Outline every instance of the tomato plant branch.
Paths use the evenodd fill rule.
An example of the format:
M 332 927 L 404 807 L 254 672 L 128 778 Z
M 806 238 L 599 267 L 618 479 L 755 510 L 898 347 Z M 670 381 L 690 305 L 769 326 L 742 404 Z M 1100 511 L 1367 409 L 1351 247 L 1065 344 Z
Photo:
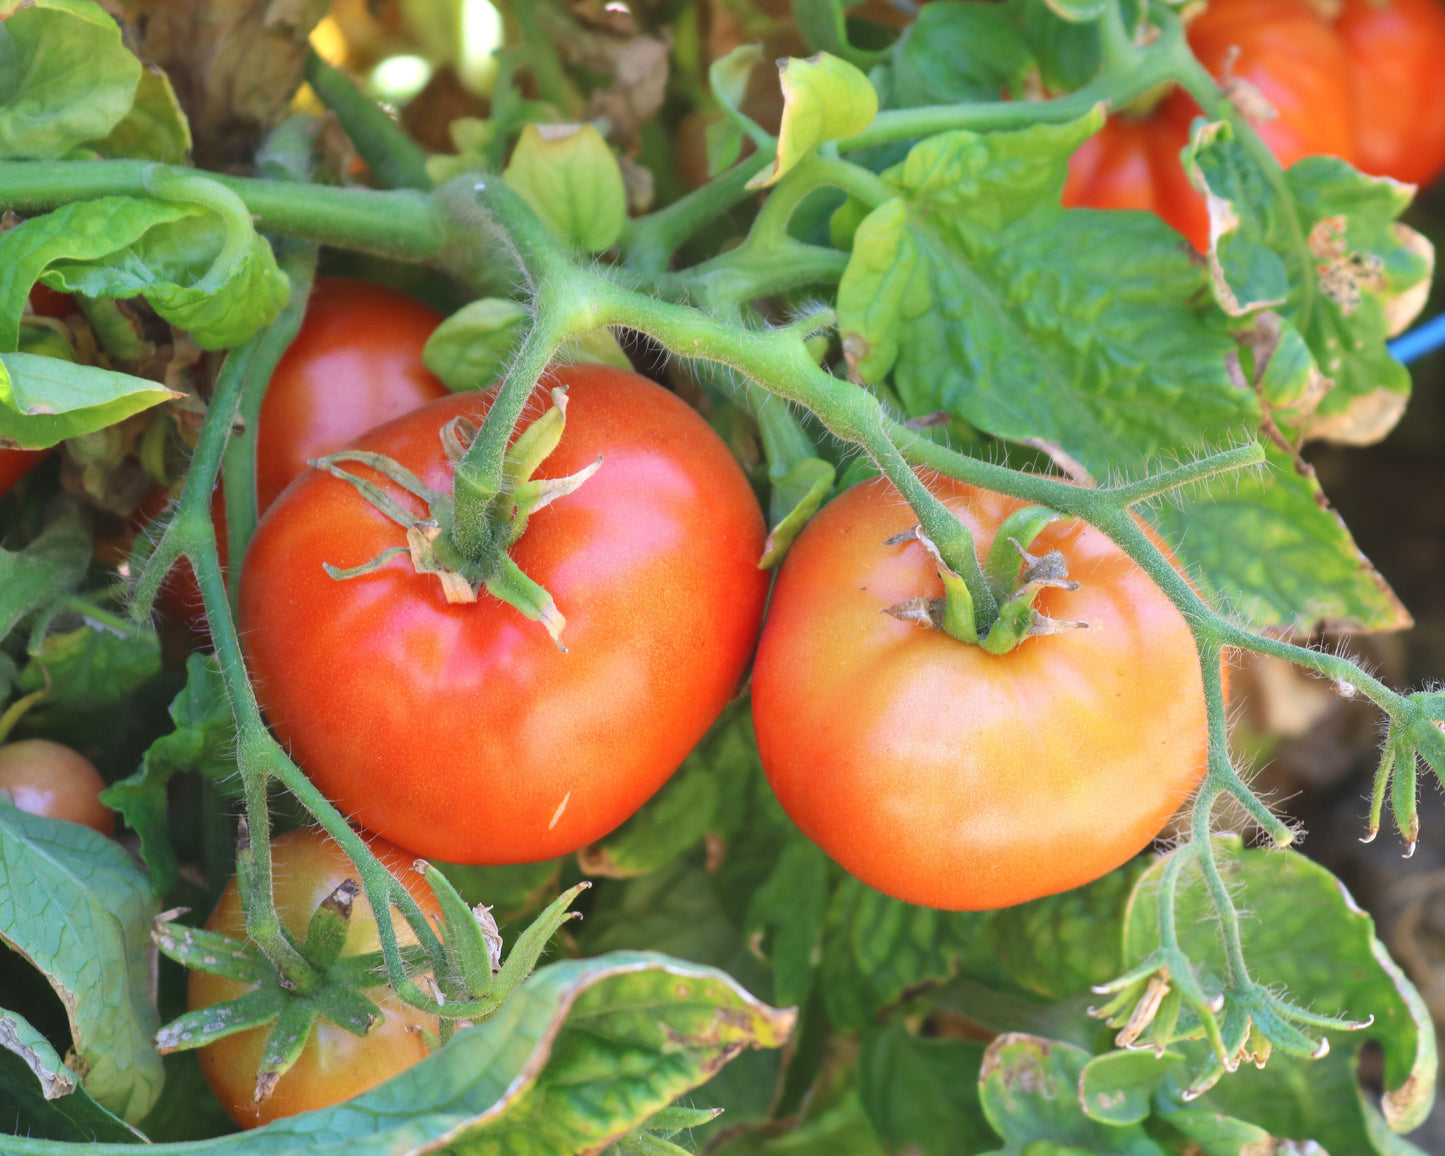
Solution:
M 248 679 L 219 561 L 210 514 L 210 496 L 219 473 L 224 447 L 247 393 L 259 398 L 262 387 L 250 384 L 256 377 L 266 382 L 301 324 L 307 297 L 297 293 L 275 322 L 229 355 L 217 383 L 175 517 L 140 572 L 132 615 L 145 616 L 167 569 L 184 555 L 195 570 L 208 618 L 219 668 L 237 725 L 237 762 L 245 788 L 251 843 L 246 902 L 249 933 L 286 978 L 302 987 L 312 970 L 282 929 L 272 896 L 267 785 L 274 777 L 299 800 L 354 862 L 374 911 L 397 907 L 440 972 L 445 962 L 444 950 L 412 894 L 377 861 L 357 832 L 279 747 L 266 728 Z M 392 921 L 378 918 L 377 929 L 393 985 L 404 1000 L 432 1011 L 438 1006 L 407 977 Z M 309 282 L 314 254 L 309 246 L 298 246 L 283 255 L 283 266 L 294 284 Z
M 305 65 L 305 77 L 323 104 L 334 113 L 362 159 L 381 186 L 389 189 L 408 188 L 426 191 L 433 187 L 426 168 L 426 154 L 382 107 L 358 89 L 348 76 L 322 59 L 313 49 L 309 49 Z
M 208 173 L 204 179 L 238 194 L 260 230 L 404 260 L 440 262 L 446 244 L 441 213 L 431 195 L 410 189 L 385 191 L 357 188 L 342 188 Z M 196 169 L 128 160 L 26 161 L 0 163 L 0 204 L 22 213 L 48 210 L 64 204 L 108 196 L 148 197 L 155 181 L 165 181 L 168 173 L 195 180 Z
M 629 221 L 620 244 L 626 266 L 644 274 L 657 274 L 663 272 L 677 249 L 700 230 L 752 195 L 746 184 L 754 176 L 772 163 L 772 155 L 759 151 L 742 160 L 710 182 L 651 214 Z

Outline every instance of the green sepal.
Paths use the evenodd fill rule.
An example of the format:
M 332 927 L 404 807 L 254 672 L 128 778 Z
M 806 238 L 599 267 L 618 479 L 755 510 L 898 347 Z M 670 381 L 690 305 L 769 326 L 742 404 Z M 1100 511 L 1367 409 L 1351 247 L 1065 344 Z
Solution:
M 384 955 L 381 951 L 343 956 L 328 970 L 328 978 L 334 984 L 342 985 L 355 989 L 365 989 L 387 985 L 390 981 Z M 416 974 L 426 969 L 430 963 L 426 950 L 420 945 L 413 944 L 400 947 L 403 970 L 408 974 Z
M 1061 519 L 1062 515 L 1045 507 L 1029 506 L 1016 510 L 1007 516 L 997 530 L 984 565 L 985 578 L 1001 604 L 1013 593 L 1021 570 L 1028 560 L 1027 552 L 1035 539 L 1045 526 Z
M 324 986 L 309 998 L 314 1004 L 314 1010 L 329 1021 L 358 1037 L 365 1037 L 385 1019 L 377 1004 L 356 990 L 333 982 Z
M 1397 754 L 1394 765 L 1392 808 L 1399 832 L 1407 845 L 1405 858 L 1412 857 L 1416 849 L 1419 832 L 1418 801 L 1417 792 L 1418 761 L 1414 749 L 1405 748 Z
M 558 446 L 565 429 L 565 417 L 567 405 L 567 395 L 565 389 L 558 388 L 551 391 L 553 405 L 521 432 L 505 454 L 503 469 L 504 485 L 511 488 L 530 478 L 546 459 Z
M 514 943 L 494 981 L 494 989 L 499 1002 L 518 986 L 531 974 L 547 945 L 560 927 L 576 915 L 567 908 L 581 893 L 592 885 L 588 882 L 582 882 L 564 892 L 545 909 L 521 934 Z
M 567 651 L 560 637 L 566 622 L 549 592 L 524 572 L 508 555 L 503 559 L 499 574 L 484 583 L 486 590 L 495 597 L 511 606 L 528 618 L 542 623 L 560 651 Z
M 302 950 L 308 961 L 319 970 L 326 970 L 339 959 L 350 929 L 355 899 L 360 892 L 360 886 L 353 878 L 343 880 L 317 907 L 309 922 L 306 938 Z
M 202 929 L 172 922 L 156 921 L 150 937 L 160 953 L 189 969 L 223 977 L 240 983 L 257 984 L 274 977 L 274 969 L 255 945 Z
M 785 511 L 775 523 L 767 538 L 763 554 L 758 563 L 759 569 L 770 569 L 779 564 L 798 535 L 816 513 L 831 490 L 836 479 L 836 468 L 822 458 L 812 457 L 795 463 L 783 476 L 774 482 L 772 501 L 774 513 L 782 506 Z
M 1009 653 L 1033 633 L 1036 614 L 1031 604 L 1037 591 L 1019 594 L 1003 603 L 997 618 L 979 644 L 988 654 L 1001 655 Z
M 258 1107 L 268 1099 L 278 1081 L 299 1059 L 319 1013 L 319 1006 L 315 1000 L 290 999 L 286 1001 L 266 1042 L 258 1067 L 257 1079 L 253 1100 Z
M 432 864 L 426 863 L 423 873 L 441 907 L 445 928 L 445 942 L 448 954 L 455 963 L 468 996 L 481 999 L 490 993 L 494 974 L 498 970 L 501 942 L 495 922 L 491 921 L 490 934 L 471 907 L 462 899 L 449 879 Z
M 162 1054 L 197 1048 L 236 1033 L 261 1027 L 279 1016 L 287 1004 L 287 997 L 280 988 L 273 985 L 248 992 L 236 998 L 185 1013 L 162 1028 L 155 1036 L 156 1047 Z

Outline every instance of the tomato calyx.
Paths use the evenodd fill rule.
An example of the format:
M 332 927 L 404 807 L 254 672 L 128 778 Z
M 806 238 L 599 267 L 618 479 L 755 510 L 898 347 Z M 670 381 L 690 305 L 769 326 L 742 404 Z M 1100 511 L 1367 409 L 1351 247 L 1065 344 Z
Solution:
M 488 531 L 479 557 L 464 556 L 454 537 L 456 510 L 453 494 L 428 487 L 411 471 L 387 456 L 363 451 L 343 451 L 314 460 L 313 465 L 354 486 L 366 501 L 404 529 L 407 545 L 391 547 L 364 564 L 352 568 L 324 567 L 331 578 L 344 581 L 374 572 L 398 556 L 407 555 L 416 573 L 436 575 L 448 603 L 476 603 L 482 589 L 543 625 L 560 650 L 567 650 L 560 638 L 566 622 L 549 592 L 523 572 L 507 551 L 522 536 L 532 514 L 580 487 L 601 466 L 601 458 L 567 477 L 539 479 L 532 476 L 556 448 L 565 429 L 566 389 L 552 390 L 553 406 L 523 431 L 506 453 L 503 466 L 504 488 L 487 511 Z M 439 432 L 446 455 L 453 467 L 462 460 L 477 434 L 477 427 L 456 417 Z M 367 478 L 340 467 L 349 462 L 364 465 L 425 504 L 427 513 L 422 516 Z
M 356 989 L 351 968 L 342 966 L 341 952 L 351 925 L 354 902 L 361 889 L 353 879 L 344 880 L 317 906 L 299 950 L 316 974 L 303 992 L 294 977 L 283 976 L 256 945 L 174 921 L 187 910 L 179 907 L 156 916 L 151 939 L 161 953 L 189 968 L 254 985 L 252 989 L 234 999 L 190 1011 L 163 1027 L 154 1037 L 161 1054 L 197 1048 L 239 1032 L 253 1030 L 274 1022 L 260 1060 L 252 1102 L 259 1109 L 270 1097 L 280 1079 L 295 1065 L 318 1019 L 324 1018 L 360 1038 L 370 1034 L 385 1018 L 377 1004 Z M 425 964 L 418 949 L 412 949 L 416 967 Z
M 1001 524 L 981 570 L 998 611 L 985 618 L 964 576 L 948 565 L 937 546 L 918 525 L 885 541 L 890 546 L 918 541 L 930 555 L 944 587 L 944 595 L 934 598 L 920 597 L 886 607 L 885 612 L 900 620 L 935 629 L 998 656 L 1012 651 L 1027 638 L 1086 628 L 1088 623 L 1055 619 L 1038 612 L 1033 603 L 1044 589 L 1078 590 L 1078 583 L 1068 579 L 1066 560 L 1057 549 L 1035 556 L 1028 549 L 1041 530 L 1062 515 L 1042 507 L 1025 507 L 1014 512 Z

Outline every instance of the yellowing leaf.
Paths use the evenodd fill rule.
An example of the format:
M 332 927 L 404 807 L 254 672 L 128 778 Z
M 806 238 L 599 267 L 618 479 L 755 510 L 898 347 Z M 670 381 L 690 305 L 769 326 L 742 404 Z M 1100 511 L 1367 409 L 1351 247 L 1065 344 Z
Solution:
M 767 187 L 775 182 L 819 143 L 851 137 L 869 126 L 879 110 L 877 93 L 865 74 L 844 60 L 823 52 L 805 59 L 789 58 L 780 66 L 780 77 L 785 101 L 777 152 L 773 167 L 760 173 L 749 182 L 749 188 Z
M 598 130 L 590 124 L 559 126 L 527 125 L 503 174 L 509 185 L 528 202 L 552 232 L 578 249 L 596 253 L 611 247 L 619 237 L 626 220 L 627 202 L 625 185 L 618 161 Z

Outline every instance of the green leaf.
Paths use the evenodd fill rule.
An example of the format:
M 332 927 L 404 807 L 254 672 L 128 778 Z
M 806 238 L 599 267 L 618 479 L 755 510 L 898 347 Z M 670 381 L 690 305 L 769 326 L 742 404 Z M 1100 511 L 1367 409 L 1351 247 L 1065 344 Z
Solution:
M 1331 387 L 1299 434 L 1363 445 L 1383 437 L 1403 413 L 1410 389 L 1410 373 L 1387 352 L 1385 341 L 1395 327 L 1397 302 L 1430 278 L 1431 259 L 1395 221 L 1409 204 L 1412 190 L 1392 180 L 1365 176 L 1338 158 L 1312 157 L 1295 164 L 1281 179 L 1271 162 L 1237 140 L 1226 123 L 1198 124 L 1183 157 L 1192 179 L 1206 192 L 1211 214 L 1210 279 L 1215 298 L 1226 312 L 1238 315 L 1268 303 L 1298 329 Z
M 598 842 L 578 851 L 578 862 L 585 874 L 595 876 L 627 878 L 647 873 L 667 864 L 700 841 L 712 823 L 719 790 L 716 778 L 704 759 L 691 755 L 659 792 L 616 830 Z
M 279 1152 L 304 1149 L 315 1156 L 368 1156 L 445 1146 L 454 1151 L 565 1155 L 599 1150 L 652 1117 L 748 1047 L 777 1048 L 787 1040 L 794 1017 L 763 1005 L 719 971 L 650 953 L 621 953 L 601 958 L 563 961 L 542 969 L 519 987 L 490 1020 L 460 1032 L 447 1046 L 391 1080 L 341 1105 L 280 1120 L 248 1134 L 248 1143 Z M 105 1156 L 107 1149 L 93 1149 L 90 1156 Z
M 25 353 L 0 353 L 0 436 L 23 448 L 43 450 L 64 440 L 100 430 L 163 402 L 183 395 L 148 379 L 57 358 Z
M 989 433 L 1009 439 L 1040 438 L 1057 444 L 1099 473 L 1138 465 L 1163 452 L 1177 453 L 1259 422 L 1255 395 L 1232 384 L 1224 367 L 1233 343 L 1201 319 L 1192 302 L 1206 281 L 1171 231 L 1150 214 L 1061 209 L 1058 202 L 1070 153 L 1103 122 L 1098 111 L 1070 124 L 983 135 L 966 132 L 943 133 L 916 144 L 904 162 L 882 174 L 902 195 L 874 209 L 859 227 L 838 295 L 840 333 L 850 365 L 866 380 L 880 383 L 890 371 L 903 406 L 914 415 L 943 409 Z
M 1378 1041 L 1385 1053 L 1385 1116 L 1394 1130 L 1407 1131 L 1423 1122 L 1433 1101 L 1438 1068 L 1435 1031 L 1419 994 L 1376 937 L 1373 922 L 1327 869 L 1292 851 L 1241 850 L 1238 837 L 1220 837 L 1215 846 L 1229 858 L 1230 880 L 1246 896 L 1251 918 L 1241 923 L 1246 958 L 1252 960 L 1262 983 L 1284 986 L 1291 1001 L 1326 1013 L 1375 1018 L 1370 1029 L 1336 1036 L 1332 1041 L 1337 1056 L 1355 1052 L 1369 1039 Z M 1180 945 L 1190 958 L 1222 975 L 1227 972 L 1221 946 L 1207 915 L 1213 909 L 1194 871 L 1185 870 L 1193 885 L 1181 889 L 1177 904 Z M 1128 908 L 1125 931 L 1126 965 L 1139 961 L 1157 945 L 1157 888 L 1162 862 L 1143 875 Z M 1288 1057 L 1276 1055 L 1266 1070 L 1289 1067 Z M 1247 1112 L 1229 1112 L 1252 1120 L 1259 1118 Z M 1294 1135 L 1271 1127 L 1278 1136 Z
M 1204 1109 L 1191 1108 L 1167 1114 L 1163 1118 L 1199 1148 L 1202 1156 L 1253 1156 L 1257 1152 L 1272 1152 L 1278 1141 L 1265 1130 L 1248 1122 Z
M 878 96 L 867 76 L 855 66 L 838 57 L 821 52 L 807 59 L 789 58 L 780 65 L 780 80 L 785 101 L 774 164 L 748 181 L 748 188 L 769 187 L 819 144 L 855 135 L 870 125 L 878 112 Z
M 486 388 L 498 380 L 526 329 L 530 315 L 525 305 L 505 298 L 483 298 L 469 303 L 448 317 L 432 332 L 423 349 L 423 364 L 450 389 L 458 392 Z
M 1248 475 L 1218 480 L 1176 506 L 1164 505 L 1151 513 L 1166 540 L 1177 544 L 1176 553 L 1203 595 L 1215 605 L 1226 606 L 1258 628 L 1281 627 L 1310 633 L 1323 624 L 1339 630 L 1394 630 L 1410 625 L 1409 615 L 1384 580 L 1362 554 L 1338 515 L 1329 507 L 1312 470 L 1299 457 L 1277 444 L 1265 443 L 1270 470 L 1262 476 Z
M 130 1123 L 143 1117 L 159 1095 L 163 1078 L 161 1061 L 150 1041 L 159 1024 L 151 998 L 153 955 L 149 942 L 150 923 L 157 911 L 147 880 L 116 842 L 80 825 L 29 814 L 0 799 L 0 875 L 7 883 L 0 891 L 0 935 L 44 974 L 66 1008 L 79 1068 L 85 1072 L 85 1087 L 98 1103 Z
M 1147 862 L 1136 860 L 1086 886 L 996 912 L 989 923 L 989 934 L 1001 967 L 1014 985 L 1050 1000 L 1063 1000 L 1085 995 L 1094 986 L 1116 977 L 1122 964 L 1120 942 L 1124 913 Z
M 168 77 L 162 70 L 148 67 L 142 70 L 130 110 L 103 140 L 91 142 L 89 147 L 103 156 L 142 159 L 174 164 L 184 163 L 193 147 L 189 124 Z
M 0 547 L 0 639 L 4 639 L 26 615 L 76 587 L 84 576 L 91 559 L 91 537 L 76 508 L 68 506 L 45 530 L 22 550 L 10 551 Z
M 123 46 L 119 25 L 100 5 L 89 0 L 36 0 L 35 5 L 13 12 L 0 26 L 0 158 L 56 159 L 83 142 L 104 138 L 128 114 L 142 73 L 140 62 Z
M 893 77 L 890 106 L 901 107 L 997 100 L 1006 93 L 1023 96 L 1027 76 L 1035 64 L 1032 52 L 1016 25 L 998 9 L 974 3 L 933 3 L 923 7 L 892 51 Z
M 44 1036 L 17 1013 L 0 1007 L 0 1096 L 14 1118 L 5 1120 L 7 1128 L 20 1127 L 28 1136 L 58 1140 L 131 1142 L 144 1138 L 135 1129 L 99 1105 L 84 1088 L 78 1076 L 70 1070 Z
M 19 687 L 24 693 L 50 688 L 42 712 L 51 701 L 67 711 L 103 708 L 117 704 L 161 669 L 160 642 L 150 624 L 129 626 L 123 633 L 110 624 L 91 621 L 76 629 L 48 635 L 29 651 L 29 661 L 21 673 Z
M 827 856 L 807 839 L 797 835 L 789 840 L 749 905 L 746 922 L 750 940 L 758 932 L 760 947 L 772 961 L 774 976 L 774 1000 L 781 1005 L 805 1006 L 813 985 L 813 978 L 821 953 L 821 943 L 830 896 L 830 877 Z
M 503 174 L 507 182 L 533 209 L 553 233 L 572 246 L 586 252 L 602 252 L 618 241 L 627 218 L 626 190 L 619 163 L 599 131 L 592 124 L 558 126 L 526 125 Z
M 878 1011 L 896 1004 L 905 994 L 949 981 L 963 969 L 980 970 L 994 967 L 994 957 L 985 931 L 992 913 L 953 913 L 910 905 L 884 895 L 849 877 L 837 889 L 827 916 L 820 981 L 828 1016 L 840 1029 L 861 1028 L 871 1022 Z
M 1045 0 L 1049 7 L 1061 18 L 1069 22 L 1082 23 L 1096 20 L 1108 9 L 1108 0 Z
M 1151 1115 L 1153 1092 L 1168 1076 L 1172 1068 L 1183 1062 L 1183 1056 L 1168 1051 L 1161 1057 L 1150 1051 L 1124 1051 L 1120 1050 L 1093 1057 L 1084 1065 L 1079 1084 L 1079 1099 L 1085 1113 L 1094 1120 L 1117 1125 L 1141 1123 Z
M 235 731 L 234 718 L 216 659 L 193 653 L 187 657 L 187 684 L 170 705 L 170 715 L 177 729 L 152 741 L 137 772 L 113 784 L 102 793 L 101 801 L 121 814 L 125 822 L 141 838 L 140 854 L 151 874 L 151 884 L 157 894 L 165 894 L 178 879 L 178 866 L 168 833 L 168 781 L 176 772 L 198 770 L 224 789 L 236 790 Z
M 994 1039 L 984 1057 L 980 1082 L 980 1098 L 985 1116 L 996 1131 L 1005 1138 L 1006 1145 L 998 1152 L 1021 1156 L 1070 1149 L 1121 1156 L 1165 1156 L 1165 1151 L 1137 1125 L 1116 1126 L 1087 1118 L 1082 1109 L 1079 1096 L 1080 1077 L 1091 1057 L 1087 1051 L 1059 1042 L 1018 1034 L 1007 1034 Z
M 772 568 L 782 561 L 792 543 L 818 510 L 833 488 L 836 472 L 834 464 L 813 456 L 794 463 L 782 477 L 773 479 L 771 507 L 775 514 L 781 509 L 782 515 L 775 522 L 766 540 L 763 555 L 759 562 L 760 568 Z
M 228 237 L 225 223 L 218 214 L 196 204 L 116 196 L 73 203 L 28 220 L 0 236 L 0 350 L 13 348 L 25 298 L 36 279 L 59 291 L 94 297 L 143 298 L 166 320 L 188 331 L 201 348 L 220 349 L 240 344 L 277 315 L 289 296 L 289 283 L 279 270 L 270 246 L 252 229 L 241 241 Z
M 997 1142 L 997 1136 L 983 1115 L 979 1091 L 979 1075 L 985 1049 L 983 1043 L 950 1039 L 922 1039 L 909 1032 L 901 1017 L 893 1016 L 881 1027 L 864 1032 L 857 1063 L 857 1076 L 861 1101 L 880 1140 L 890 1152 L 907 1151 L 926 1156 L 952 1156 L 989 1151 Z
M 1066 20 L 1045 0 L 1024 0 L 1021 25 L 1023 32 L 1039 63 L 1042 82 L 1051 91 L 1062 92 L 1077 89 L 1094 79 L 1102 63 L 1101 40 L 1097 22 L 1081 23 Z

